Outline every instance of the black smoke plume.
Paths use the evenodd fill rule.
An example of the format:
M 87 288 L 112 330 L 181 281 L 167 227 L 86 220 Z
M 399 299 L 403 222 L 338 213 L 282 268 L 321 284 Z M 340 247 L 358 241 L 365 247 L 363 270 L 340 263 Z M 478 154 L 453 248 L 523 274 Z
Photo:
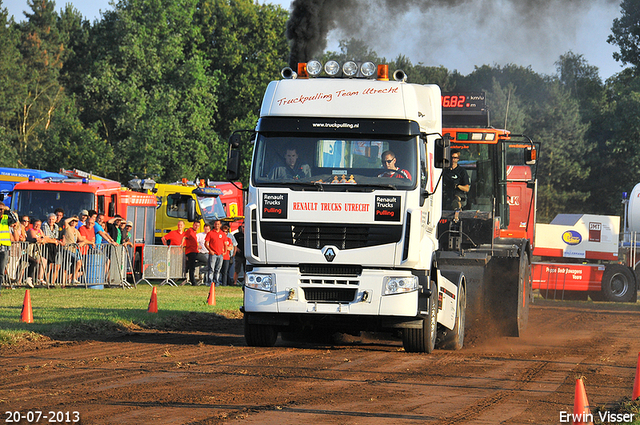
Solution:
M 291 46 L 289 62 L 294 69 L 297 63 L 319 57 L 327 47 L 327 35 L 334 29 L 342 39 L 356 38 L 363 41 L 371 48 L 379 53 L 379 49 L 405 54 L 418 52 L 429 58 L 429 51 L 437 51 L 436 60 L 443 50 L 458 47 L 469 49 L 481 38 L 488 50 L 500 51 L 501 60 L 507 60 L 531 49 L 531 60 L 535 61 L 556 48 L 559 40 L 565 40 L 574 37 L 582 15 L 592 7 L 604 5 L 608 7 L 619 4 L 619 0 L 293 0 L 291 7 L 291 14 L 287 26 L 286 34 Z M 396 41 L 390 36 L 398 32 L 404 36 Z

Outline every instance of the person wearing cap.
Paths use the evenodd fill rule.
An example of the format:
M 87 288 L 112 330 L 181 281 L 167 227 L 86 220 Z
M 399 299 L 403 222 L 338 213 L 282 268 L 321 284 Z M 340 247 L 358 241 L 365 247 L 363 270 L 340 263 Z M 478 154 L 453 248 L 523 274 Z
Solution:
M 133 246 L 133 243 L 131 241 L 131 236 L 130 232 L 134 224 L 130 221 L 126 221 L 122 220 L 120 225 L 120 229 L 122 237 L 121 242 L 122 246 Z
M 87 210 L 81 210 L 78 215 L 79 221 L 76 227 L 78 230 L 82 227 L 85 226 L 89 214 Z
M 58 257 L 59 247 L 61 243 L 61 233 L 56 221 L 57 217 L 54 213 L 50 213 L 47 217 L 47 222 L 41 227 L 46 238 L 49 238 L 50 242 L 46 242 L 46 257 L 49 261 L 51 275 L 50 276 L 49 282 L 55 284 L 60 268 L 60 261 Z
M 108 220 L 106 224 L 107 228 L 107 232 L 111 238 L 116 244 L 120 244 L 122 236 L 120 230 L 120 223 L 123 221 L 121 215 L 115 215 L 114 217 Z
M 62 243 L 66 248 L 71 258 L 75 263 L 74 270 L 72 276 L 72 284 L 79 284 L 80 270 L 82 266 L 82 262 L 77 248 L 83 246 L 88 242 L 86 238 L 82 236 L 76 226 L 79 220 L 77 216 L 73 216 L 65 219 L 65 228 L 63 235 Z

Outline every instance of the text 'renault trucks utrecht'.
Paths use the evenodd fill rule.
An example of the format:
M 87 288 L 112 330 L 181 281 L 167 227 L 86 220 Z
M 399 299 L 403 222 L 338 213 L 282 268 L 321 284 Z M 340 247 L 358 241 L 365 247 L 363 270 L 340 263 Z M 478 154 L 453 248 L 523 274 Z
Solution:
M 510 336 L 518 336 L 527 326 L 529 306 L 532 296 L 531 267 L 531 242 L 534 232 L 536 188 L 535 168 L 537 149 L 529 137 L 490 127 L 484 92 L 471 93 L 443 93 L 443 136 L 450 139 L 452 156 L 459 156 L 457 169 L 466 172 L 469 179 L 467 192 L 458 187 L 459 180 L 443 178 L 443 214 L 438 226 L 438 237 L 441 249 L 437 252 L 437 262 L 440 270 L 464 270 L 467 283 L 468 319 L 470 323 L 482 325 L 490 320 L 496 326 L 496 330 Z
M 25 215 L 46 220 L 47 215 L 57 208 L 63 208 L 66 217 L 78 214 L 82 210 L 94 210 L 105 215 L 105 221 L 117 215 L 134 224 L 131 231 L 134 252 L 132 256 L 135 273 L 139 276 L 142 271 L 143 248 L 145 244 L 152 244 L 154 240 L 153 233 L 155 219 L 156 197 L 148 194 L 136 192 L 121 186 L 119 182 L 110 180 L 79 170 L 64 170 L 60 173 L 69 178 L 61 179 L 32 179 L 15 185 L 12 196 L 11 209 L 17 212 L 19 216 Z
M 437 184 L 448 153 L 441 135 L 441 94 L 438 86 L 407 84 L 404 73 L 397 70 L 390 82 L 386 65 L 327 62 L 324 67 L 317 60 L 299 65 L 297 73 L 285 67 L 282 80 L 271 82 L 266 90 L 254 138 L 254 148 L 245 214 L 245 255 L 247 259 L 243 309 L 246 342 L 252 346 L 272 346 L 281 332 L 285 338 L 297 339 L 305 335 L 329 335 L 335 332 L 401 331 L 406 352 L 431 352 L 436 345 L 457 350 L 463 346 L 466 302 L 464 275 L 460 272 L 444 272 L 438 269 L 435 255 L 438 245 L 436 230 L 441 214 L 441 189 Z M 231 137 L 227 178 L 238 178 L 240 132 Z

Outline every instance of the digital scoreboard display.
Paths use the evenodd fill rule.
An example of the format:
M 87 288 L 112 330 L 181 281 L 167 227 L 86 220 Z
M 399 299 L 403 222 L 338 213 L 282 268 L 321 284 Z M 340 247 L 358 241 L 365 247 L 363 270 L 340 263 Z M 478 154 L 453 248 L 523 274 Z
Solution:
M 485 92 L 442 92 L 442 104 L 443 112 L 454 111 L 481 111 L 485 110 Z

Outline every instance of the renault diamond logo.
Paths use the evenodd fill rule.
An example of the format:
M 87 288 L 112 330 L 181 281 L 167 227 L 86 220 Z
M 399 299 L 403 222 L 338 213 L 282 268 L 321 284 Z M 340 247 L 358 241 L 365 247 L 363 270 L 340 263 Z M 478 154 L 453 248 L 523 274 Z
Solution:
M 324 254 L 325 258 L 328 262 L 332 262 L 334 259 L 336 255 L 334 249 L 330 247 L 325 249 Z

